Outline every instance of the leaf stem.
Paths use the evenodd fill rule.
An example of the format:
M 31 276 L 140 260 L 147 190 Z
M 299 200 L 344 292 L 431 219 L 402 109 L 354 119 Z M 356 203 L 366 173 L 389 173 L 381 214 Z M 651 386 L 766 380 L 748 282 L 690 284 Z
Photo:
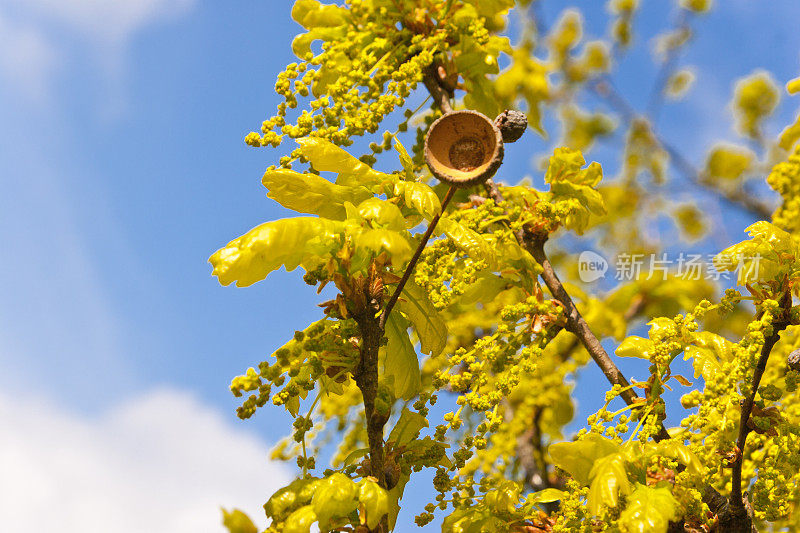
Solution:
M 306 445 L 306 433 L 304 430 L 302 441 L 302 449 L 304 461 L 303 466 L 303 477 L 307 476 L 307 465 L 308 461 Z M 321 397 L 323 391 L 320 388 L 320 390 L 313 401 L 305 418 L 310 420 L 312 416 L 314 410 L 317 404 Z
M 633 440 L 639 432 L 642 426 L 645 422 L 647 418 L 652 412 L 655 406 L 656 405 L 651 405 L 640 418 L 638 423 L 631 434 L 626 442 L 626 446 L 630 445 Z

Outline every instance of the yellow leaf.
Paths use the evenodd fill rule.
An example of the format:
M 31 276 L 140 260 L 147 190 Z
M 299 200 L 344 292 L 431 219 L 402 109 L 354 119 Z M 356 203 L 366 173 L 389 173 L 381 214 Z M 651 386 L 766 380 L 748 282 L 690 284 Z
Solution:
M 245 513 L 238 509 L 234 509 L 230 512 L 222 508 L 223 516 L 223 525 L 228 529 L 229 533 L 258 533 L 258 528 L 254 525 L 252 521 Z
M 348 202 L 357 205 L 372 197 L 372 193 L 366 187 L 347 187 L 334 184 L 318 175 L 309 173 L 303 174 L 286 169 L 275 169 L 266 172 L 262 179 L 262 184 L 269 190 L 268 197 L 275 200 L 286 208 L 302 213 L 315 214 L 325 218 L 340 220 L 344 219 L 346 215 L 344 204 Z
M 419 391 L 421 384 L 419 362 L 415 351 L 407 333 L 408 321 L 397 313 L 391 313 L 387 321 L 385 334 L 388 340 L 386 351 L 383 376 L 392 384 L 394 397 L 408 400 L 415 396 Z
M 339 147 L 328 141 L 317 137 L 296 138 L 302 153 L 311 163 L 316 170 L 324 172 L 334 172 L 338 174 L 336 181 L 337 185 L 361 185 L 368 186 L 375 185 L 387 180 L 392 180 L 391 176 L 374 170 L 366 164 L 360 161 Z
M 619 452 L 620 445 L 595 433 L 589 433 L 581 441 L 556 443 L 549 446 L 548 451 L 554 464 L 571 475 L 577 481 L 583 485 L 588 485 L 591 478 L 590 474 L 596 461 L 603 458 Z
M 619 502 L 619 494 L 626 495 L 630 493 L 631 489 L 626 470 L 623 454 L 613 454 L 597 460 L 594 464 L 590 473 L 591 482 L 588 500 L 588 507 L 591 514 L 599 516 L 602 505 L 615 508 Z
M 254 228 L 242 236 L 230 242 L 211 256 L 209 260 L 213 267 L 212 275 L 216 275 L 222 285 L 228 285 L 235 281 L 238 287 L 248 286 L 263 279 L 271 272 L 283 266 L 289 271 L 294 270 L 298 266 L 332 249 L 336 243 L 335 237 L 345 229 L 344 223 L 316 217 L 297 217 L 268 222 Z
M 667 533 L 669 526 L 669 522 L 679 517 L 677 509 L 678 503 L 668 487 L 649 487 L 638 483 L 637 487 L 629 497 L 625 510 L 621 513 L 619 521 L 621 533 Z
M 651 340 L 636 336 L 630 336 L 623 341 L 616 350 L 616 354 L 621 357 L 635 357 L 645 359 L 649 359 L 651 353 L 655 348 L 653 343 Z
M 403 291 L 397 307 L 411 322 L 420 340 L 422 353 L 429 355 L 436 356 L 442 352 L 446 344 L 448 335 L 447 325 L 429 299 L 425 291 L 411 280 L 405 287 Z
M 388 513 L 389 508 L 388 495 L 387 491 L 371 479 L 365 478 L 358 483 L 359 487 L 359 493 L 358 498 L 363 507 L 367 526 L 371 529 L 375 529 L 378 525 L 383 517 Z

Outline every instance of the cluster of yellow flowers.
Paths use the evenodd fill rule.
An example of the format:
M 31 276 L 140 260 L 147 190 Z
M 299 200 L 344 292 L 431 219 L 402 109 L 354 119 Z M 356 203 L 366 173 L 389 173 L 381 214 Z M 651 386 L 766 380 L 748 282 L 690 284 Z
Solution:
M 385 515 L 393 526 L 403 487 L 413 472 L 433 467 L 436 497 L 415 520 L 420 526 L 431 522 L 435 510 L 453 508 L 442 528 L 453 533 L 476 523 L 491 529 L 528 528 L 557 531 L 618 526 L 621 531 L 640 530 L 647 519 L 666 532 L 668 522 L 682 517 L 688 525 L 702 525 L 709 515 L 701 494 L 708 480 L 724 493 L 729 475 L 717 475 L 742 452 L 744 485 L 751 483 L 757 518 L 788 527 L 800 480 L 800 370 L 768 367 L 751 417 L 752 433 L 745 450 L 733 450 L 740 410 L 759 354 L 780 312 L 777 285 L 798 277 L 787 269 L 800 256 L 788 243 L 772 250 L 776 234 L 768 223 L 755 229 L 775 265 L 758 279 L 744 279 L 760 314 L 743 326 L 720 327 L 746 297 L 732 290 L 715 306 L 708 301 L 709 283 L 676 279 L 625 283 L 606 296 L 569 289 L 596 336 L 623 339 L 632 319 L 654 316 L 648 338 L 628 337 L 616 355 L 642 358 L 650 376 L 631 385 L 644 390 L 641 400 L 613 411 L 610 406 L 626 391 L 615 385 L 572 443 L 561 434 L 574 413 L 571 377 L 590 360 L 579 340 L 565 329 L 564 303 L 546 298 L 538 281 L 541 268 L 519 235 L 543 237 L 564 228 L 579 234 L 600 226 L 600 240 L 621 228 L 631 249 L 642 245 L 635 220 L 620 222 L 620 211 L 643 212 L 648 191 L 637 182 L 644 171 L 663 182 L 670 160 L 651 124 L 641 117 L 629 121 L 621 180 L 601 190 L 602 170 L 579 153 L 617 126 L 609 115 L 581 110 L 575 96 L 582 86 L 599 88 L 615 56 L 630 43 L 637 0 L 610 0 L 613 42 L 583 42 L 583 22 L 579 12 L 567 9 L 546 37 L 525 30 L 518 48 L 496 33 L 514 2 L 507 0 L 345 0 L 336 4 L 296 0 L 292 15 L 306 30 L 292 45 L 298 60 L 278 75 L 274 90 L 284 99 L 275 113 L 245 139 L 250 146 L 278 146 L 289 137 L 300 144 L 263 176 L 271 198 L 304 216 L 265 223 L 211 257 L 221 281 L 250 285 L 275 269 L 303 267 L 310 286 L 336 285 L 336 298 L 322 304 L 326 317 L 299 332 L 270 359 L 233 380 L 232 392 L 245 398 L 237 414 L 246 419 L 267 402 L 284 406 L 294 418 L 293 431 L 274 453 L 282 459 L 296 458 L 303 477 L 273 496 L 265 508 L 274 522 L 269 531 L 304 532 L 317 521 L 320 528 L 374 529 Z M 568 147 L 555 150 L 545 176 L 547 192 L 525 184 L 499 188 L 505 201 L 498 204 L 460 189 L 448 210 L 440 214 L 444 188 L 428 186 L 423 173 L 423 135 L 442 110 L 425 110 L 410 156 L 390 131 L 369 144 L 371 153 L 358 159 L 340 149 L 359 136 L 378 133 L 383 119 L 406 103 L 424 76 L 433 76 L 445 91 L 465 90 L 463 105 L 491 115 L 525 101 L 531 126 L 543 133 L 540 106 L 546 102 L 558 107 Z M 365 394 L 353 380 L 367 336 L 354 319 L 356 309 L 381 310 L 419 241 L 415 228 L 441 214 L 437 236 L 425 249 L 374 347 L 377 370 L 371 420 L 365 420 Z M 777 91 L 768 75 L 758 73 L 738 84 L 733 105 L 742 134 L 759 141 L 763 121 L 777 106 Z M 771 172 L 768 182 L 785 200 L 774 215 L 774 224 L 793 233 L 800 229 L 800 148 Z M 653 443 L 666 418 L 665 390 L 675 383 L 692 386 L 685 377 L 672 374 L 672 361 L 682 353 L 704 385 L 681 397 L 682 406 L 691 411 L 667 442 Z M 711 153 L 701 182 L 731 184 L 754 171 L 755 155 L 735 147 L 717 146 Z M 403 169 L 390 175 L 373 169 L 375 156 L 395 146 Z M 311 476 L 322 448 L 335 436 L 341 442 L 322 480 Z M 419 437 L 438 398 L 455 404 L 428 436 Z M 682 47 L 692 33 L 681 27 L 658 40 L 660 53 Z M 665 92 L 678 95 L 692 79 L 685 73 L 670 80 Z M 376 419 L 381 419 L 383 457 L 370 451 Z M 698 212 L 685 209 L 676 217 L 688 228 L 701 226 Z M 708 11 L 711 0 L 680 0 L 684 10 Z M 383 460 L 385 479 L 370 478 L 372 456 Z M 574 274 L 555 252 L 550 259 L 567 278 Z M 296 160 L 311 165 L 305 174 L 288 170 Z M 398 130 L 406 131 L 415 112 L 407 109 Z M 498 58 L 504 52 L 512 62 L 500 73 Z M 521 459 L 525 445 L 534 448 L 527 464 Z M 736 334 L 735 344 L 711 330 Z M 430 356 L 419 370 L 418 350 Z M 774 349 L 784 356 L 794 340 Z M 321 176 L 335 171 L 336 181 Z
M 762 122 L 774 112 L 780 100 L 780 95 L 777 84 L 767 72 L 757 71 L 738 82 L 735 89 L 733 106 L 737 121 L 737 129 L 746 136 L 760 139 Z
M 276 405 L 284 405 L 293 415 L 297 415 L 300 400 L 315 388 L 315 382 L 324 375 L 329 379 L 343 381 L 358 359 L 358 348 L 354 340 L 358 336 L 357 327 L 353 319 L 333 321 L 324 319 L 314 323 L 304 330 L 296 332 L 293 339 L 274 352 L 273 356 L 275 360 L 272 364 L 266 361 L 259 364 L 259 370 L 250 367 L 244 375 L 233 378 L 231 389 L 235 396 L 240 397 L 246 392 L 257 391 L 257 394 L 251 394 L 237 410 L 238 417 L 245 419 L 253 415 L 257 408 L 266 404 L 270 397 L 274 387 L 283 387 L 279 392 L 272 394 L 272 402 Z
M 773 223 L 786 230 L 795 233 L 800 229 L 800 145 L 798 145 L 786 161 L 776 165 L 767 177 L 768 184 L 781 195 L 782 202 L 773 214 Z
M 285 99 L 278 107 L 276 115 L 264 121 L 260 133 L 250 132 L 245 141 L 252 146 L 279 146 L 284 138 L 320 137 L 342 146 L 351 145 L 352 137 L 376 132 L 382 120 L 395 109 L 404 106 L 407 97 L 422 79 L 424 69 L 433 62 L 434 53 L 447 48 L 447 32 L 430 23 L 422 33 L 405 27 L 397 28 L 395 23 L 409 13 L 388 13 L 383 7 L 377 15 L 370 3 L 352 0 L 342 7 L 311 2 L 297 2 L 292 13 L 294 18 L 309 31 L 296 37 L 293 47 L 301 62 L 289 64 L 278 77 L 274 90 Z M 292 123 L 287 116 L 288 110 L 298 108 L 300 98 L 313 97 Z M 302 158 L 300 151 L 295 150 L 281 159 L 281 166 L 288 167 L 294 159 Z M 322 51 L 316 54 L 312 51 L 312 44 L 319 39 L 325 39 Z

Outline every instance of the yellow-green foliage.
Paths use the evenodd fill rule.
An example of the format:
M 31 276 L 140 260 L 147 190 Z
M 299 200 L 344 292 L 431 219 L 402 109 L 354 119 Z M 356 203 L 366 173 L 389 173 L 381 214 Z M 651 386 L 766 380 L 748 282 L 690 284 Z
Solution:
M 792 305 L 800 275 L 800 157 L 800 126 L 791 124 L 778 139 L 768 139 L 764 125 L 781 101 L 777 83 L 761 70 L 736 82 L 732 104 L 736 128 L 753 149 L 715 142 L 697 171 L 664 141 L 651 115 L 632 111 L 607 77 L 637 41 L 652 41 L 664 71 L 653 92 L 655 108 L 689 93 L 696 71 L 673 61 L 691 42 L 694 28 L 684 21 L 713 7 L 709 0 L 678 0 L 679 24 L 653 36 L 636 34 L 637 0 L 608 1 L 608 38 L 587 40 L 581 11 L 566 8 L 549 29 L 537 15 L 537 0 L 346 0 L 335 3 L 295 0 L 291 16 L 303 29 L 291 45 L 298 59 L 277 76 L 278 111 L 245 139 L 251 146 L 283 149 L 261 179 L 269 198 L 297 215 L 261 224 L 219 249 L 209 258 L 220 284 L 250 286 L 277 270 L 304 269 L 303 281 L 332 297 L 320 304 L 319 318 L 231 383 L 232 394 L 243 399 L 237 415 L 246 420 L 268 404 L 282 406 L 294 420 L 272 458 L 297 461 L 297 478 L 266 500 L 267 532 L 352 531 L 360 533 L 411 530 L 412 524 L 397 521 L 406 485 L 418 472 L 429 470 L 434 480 L 429 504 L 412 510 L 420 527 L 442 514 L 444 533 L 575 531 L 666 532 L 673 522 L 693 531 L 710 531 L 718 520 L 702 497 L 710 486 L 726 498 L 731 490 L 731 465 L 741 456 L 742 485 L 748 492 L 758 528 L 800 531 L 800 369 L 787 366 L 786 357 L 800 346 L 800 312 Z M 441 95 L 426 95 L 436 85 L 452 107 L 478 110 L 491 118 L 507 108 L 523 108 L 532 130 L 520 143 L 547 139 L 547 126 L 558 120 L 561 132 L 532 181 L 499 170 L 496 190 L 478 185 L 456 191 L 446 206 L 446 186 L 436 183 L 423 163 L 423 140 L 429 125 L 442 114 Z M 721 291 L 711 278 L 678 272 L 619 281 L 606 291 L 579 276 L 579 250 L 634 254 L 663 254 L 665 243 L 652 238 L 652 221 L 661 216 L 674 222 L 674 241 L 726 236 L 714 214 L 687 199 L 687 189 L 710 192 L 752 211 L 744 185 L 764 175 L 781 200 L 770 220 L 753 221 L 748 238 L 719 252 L 712 265 L 717 274 L 732 273 L 739 288 Z M 597 402 L 585 424 L 574 425 L 576 380 L 602 349 L 590 342 L 597 337 L 615 362 L 624 357 L 635 367 L 630 386 L 590 384 Z M 610 177 L 586 154 L 598 143 L 615 143 L 621 172 Z M 263 531 L 240 510 L 224 511 L 223 524 L 233 533 Z M 735 448 L 743 402 L 755 396 L 744 450 Z M 571 311 L 564 296 L 541 281 L 553 267 L 578 311 Z M 377 321 L 405 273 L 408 279 L 385 323 Z M 427 228 L 437 225 L 412 271 L 408 268 Z M 760 353 L 783 330 L 765 368 L 756 368 Z M 519 39 L 513 45 L 508 37 L 509 18 L 516 18 Z M 355 139 L 368 136 L 369 153 L 357 154 Z M 586 321 L 592 337 L 576 326 L 578 312 Z M 373 355 L 377 371 L 369 375 L 364 367 Z M 757 392 L 751 383 L 764 370 Z M 632 389 L 640 396 L 623 404 Z M 381 324 L 375 336 L 366 325 Z

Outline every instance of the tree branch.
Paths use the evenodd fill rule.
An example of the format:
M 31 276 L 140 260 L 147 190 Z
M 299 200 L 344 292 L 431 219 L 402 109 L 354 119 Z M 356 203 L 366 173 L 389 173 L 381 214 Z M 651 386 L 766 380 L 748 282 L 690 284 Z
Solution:
M 534 407 L 531 423 L 528 429 L 518 437 L 516 449 L 518 458 L 525 474 L 525 482 L 533 492 L 549 487 L 548 479 L 547 466 L 542 457 L 542 438 L 540 426 L 540 422 L 543 411 L 540 407 Z
M 543 269 L 541 276 L 553 297 L 560 302 L 564 308 L 567 319 L 566 329 L 575 335 L 581 342 L 612 385 L 619 385 L 624 389 L 620 395 L 629 406 L 635 403 L 639 397 L 605 350 L 577 308 L 555 272 L 544 250 L 544 244 L 548 237 L 537 235 L 523 228 L 517 233 L 517 238 L 522 246 L 527 249 Z M 488 194 L 499 206 L 503 199 L 498 187 L 492 180 L 488 180 L 485 185 Z M 669 435 L 662 423 L 658 434 L 653 437 L 657 441 L 668 439 Z
M 732 206 L 738 209 L 745 209 L 755 216 L 760 220 L 765 220 L 771 217 L 772 209 L 764 202 L 750 195 L 742 189 L 734 190 L 722 189 L 704 179 L 699 171 L 674 146 L 669 143 L 655 131 L 652 131 L 653 136 L 661 147 L 667 152 L 676 166 L 686 178 L 696 185 L 711 191 Z M 639 115 L 618 92 L 608 77 L 604 76 L 591 81 L 586 85 L 596 94 L 608 102 L 610 106 L 628 122 L 636 119 Z
M 565 310 L 567 321 L 566 329 L 578 337 L 592 358 L 612 385 L 618 385 L 623 389 L 620 395 L 628 406 L 636 403 L 639 398 L 625 377 L 607 353 L 598 339 L 593 333 L 585 320 L 580 313 L 555 272 L 544 250 L 545 237 L 536 236 L 528 240 L 526 247 L 543 269 L 541 276 L 552 295 L 561 303 Z M 669 435 L 662 423 L 658 434 L 653 438 L 657 441 L 668 439 Z
M 378 314 L 381 305 L 380 296 L 373 294 L 374 284 L 376 274 L 371 273 L 368 281 L 363 288 L 366 305 L 352 316 L 357 322 L 361 337 L 360 360 L 353 373 L 356 384 L 361 392 L 365 410 L 365 417 L 369 451 L 369 474 L 378 480 L 379 486 L 389 489 L 385 466 L 383 430 L 390 413 L 376 411 L 375 406 L 379 383 L 378 366 L 378 356 L 383 334 Z M 387 518 L 385 516 L 375 529 L 368 529 L 369 533 L 385 533 L 389 531 Z
M 441 204 L 441 208 L 431 221 L 406 268 L 401 279 L 383 310 L 380 316 L 379 327 L 382 332 L 385 328 L 385 325 L 389 315 L 400 295 L 423 251 L 434 230 L 446 208 L 455 193 L 456 188 L 452 185 L 448 190 Z
M 439 81 L 438 68 L 435 64 L 433 64 L 426 68 L 423 79 L 423 82 L 426 88 L 433 98 L 435 103 L 443 113 L 453 112 L 450 103 L 451 94 L 443 88 Z
M 750 431 L 748 424 L 760 382 L 763 375 L 772 349 L 779 339 L 781 333 L 790 323 L 785 316 L 772 323 L 773 333 L 766 338 L 754 371 L 749 393 L 742 403 L 738 436 L 736 444 L 736 459 L 732 465 L 732 486 L 729 501 L 730 513 L 738 519 L 752 521 L 745 509 L 745 505 L 742 495 L 742 474 L 743 456 L 747 437 Z M 791 296 L 788 292 L 783 295 L 781 304 L 784 308 L 791 307 Z
M 357 385 L 361 392 L 365 408 L 366 422 L 370 452 L 370 474 L 379 480 L 380 485 L 385 487 L 385 478 L 383 470 L 384 459 L 383 450 L 383 427 L 388 417 L 375 413 L 375 400 L 377 395 L 378 379 L 378 352 L 383 334 L 378 325 L 378 320 L 367 311 L 362 315 L 356 318 L 362 338 L 361 358 L 354 377 Z

